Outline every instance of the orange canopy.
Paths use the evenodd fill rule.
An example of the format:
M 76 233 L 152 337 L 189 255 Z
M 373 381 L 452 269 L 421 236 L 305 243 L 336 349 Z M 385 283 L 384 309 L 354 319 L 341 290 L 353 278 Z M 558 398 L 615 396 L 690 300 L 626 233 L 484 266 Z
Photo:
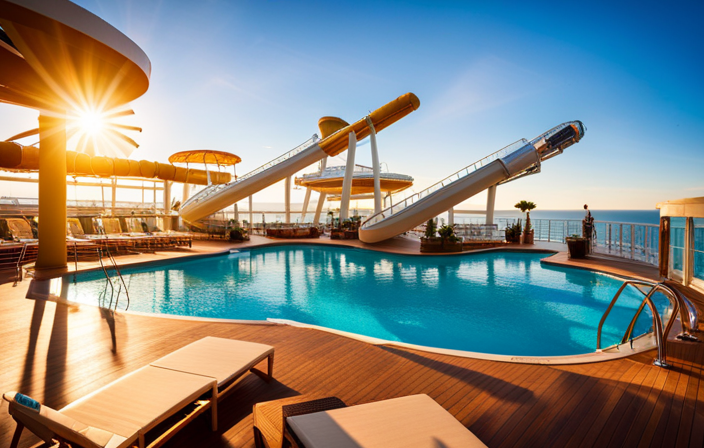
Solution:
M 208 150 L 191 150 L 178 152 L 170 156 L 168 160 L 171 163 L 194 163 L 215 164 L 225 166 L 234 165 L 241 162 L 241 158 L 234 154 L 222 151 Z

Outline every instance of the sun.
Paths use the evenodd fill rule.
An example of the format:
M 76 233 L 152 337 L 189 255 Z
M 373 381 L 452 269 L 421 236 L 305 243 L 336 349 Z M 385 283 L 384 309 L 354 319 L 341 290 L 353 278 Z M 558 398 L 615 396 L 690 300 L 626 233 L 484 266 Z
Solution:
M 121 108 L 116 110 L 104 111 L 92 108 L 87 108 L 69 113 L 67 120 L 67 139 L 75 143 L 75 150 L 93 156 L 99 155 L 113 157 L 129 157 L 133 150 L 139 146 L 134 140 L 127 136 L 124 132 L 142 132 L 141 128 L 118 123 L 117 121 L 125 117 L 134 115 L 133 110 Z
M 90 135 L 95 135 L 101 133 L 104 129 L 105 125 L 105 121 L 102 115 L 94 111 L 87 111 L 80 113 L 77 119 L 77 123 L 80 128 L 80 132 Z

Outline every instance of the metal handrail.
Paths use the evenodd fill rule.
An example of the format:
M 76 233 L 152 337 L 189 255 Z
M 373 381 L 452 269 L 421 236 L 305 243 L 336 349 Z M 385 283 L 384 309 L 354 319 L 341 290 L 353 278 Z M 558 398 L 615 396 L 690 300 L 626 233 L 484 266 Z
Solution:
M 102 248 L 98 249 L 100 265 L 111 287 L 111 297 L 108 308 L 112 309 L 113 298 L 115 298 L 115 304 L 114 308 L 116 311 L 119 303 L 119 297 L 121 292 L 122 286 L 124 286 L 127 299 L 127 305 L 124 311 L 128 310 L 130 303 L 129 291 L 123 277 L 115 260 L 106 243 L 105 248 L 105 252 L 112 265 L 112 266 L 121 282 L 121 286 L 116 297 L 115 296 L 115 288 L 107 269 L 102 260 Z
M 122 275 L 116 262 L 114 258 L 108 248 L 107 252 L 110 260 L 121 282 L 125 289 L 125 293 L 127 298 L 127 305 L 124 310 L 127 311 L 129 307 L 130 303 L 129 291 Z M 115 309 L 117 309 L 117 305 L 119 300 L 119 291 L 118 296 L 115 305 Z
M 209 186 L 192 196 L 181 205 L 181 210 L 191 204 L 195 204 L 213 194 L 236 185 L 282 162 L 291 158 L 304 150 L 309 148 L 320 140 L 316 133 L 313 136 L 301 144 L 297 146 L 288 152 L 268 162 L 254 170 L 237 178 L 235 181 L 224 184 L 217 184 Z
M 687 330 L 696 331 L 696 322 L 698 318 L 695 308 L 689 306 L 688 299 L 674 289 L 662 282 L 658 283 L 639 280 L 630 280 L 623 283 L 608 306 L 599 323 L 597 334 L 597 352 L 601 352 L 601 337 L 603 325 L 618 299 L 627 286 L 631 285 L 635 287 L 642 286 L 647 286 L 651 288 L 636 311 L 620 342 L 620 345 L 632 339 L 632 333 L 639 315 L 647 304 L 651 311 L 653 318 L 653 324 L 658 354 L 653 364 L 662 367 L 668 367 L 666 356 L 666 340 L 678 313 L 682 324 L 682 332 L 677 337 L 681 339 L 696 340 Z M 653 294 L 658 290 L 662 291 L 670 300 L 673 306 L 673 310 L 667 325 L 663 328 L 662 320 L 659 313 L 652 300 Z
M 16 274 L 15 281 L 13 285 L 13 288 L 17 286 L 18 282 L 22 281 L 22 264 L 21 264 L 26 252 L 27 244 L 25 241 L 23 244 L 22 242 L 22 247 L 16 266 Z
M 111 278 L 108 273 L 102 260 L 102 249 L 103 248 L 99 249 L 99 261 L 102 269 L 111 288 L 111 297 L 110 302 L 108 307 L 112 309 L 112 303 L 115 289 Z

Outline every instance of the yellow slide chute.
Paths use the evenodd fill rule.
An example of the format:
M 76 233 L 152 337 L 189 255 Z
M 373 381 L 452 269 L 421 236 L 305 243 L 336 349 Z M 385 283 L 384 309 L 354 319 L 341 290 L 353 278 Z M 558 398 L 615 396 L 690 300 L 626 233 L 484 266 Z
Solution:
M 66 151 L 67 174 L 76 176 L 105 177 L 126 177 L 146 179 L 151 179 L 155 178 L 167 181 L 203 185 L 208 185 L 208 176 L 205 170 L 190 169 L 179 167 L 166 163 L 153 162 L 144 160 L 136 160 L 98 156 L 90 156 L 86 154 L 73 151 Z M 0 142 L 0 169 L 16 171 L 39 171 L 39 148 L 31 146 L 24 146 L 10 142 Z M 222 184 L 230 182 L 231 178 L 230 172 L 210 172 L 210 180 L 212 184 Z

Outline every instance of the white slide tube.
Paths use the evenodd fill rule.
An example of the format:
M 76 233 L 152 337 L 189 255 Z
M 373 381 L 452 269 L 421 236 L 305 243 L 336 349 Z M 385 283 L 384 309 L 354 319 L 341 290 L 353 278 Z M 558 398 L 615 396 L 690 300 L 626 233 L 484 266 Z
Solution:
M 463 201 L 510 177 L 515 174 L 540 161 L 539 155 L 533 145 L 529 144 L 502 159 L 497 159 L 473 172 L 424 197 L 400 211 L 369 225 L 365 224 L 359 230 L 359 239 L 366 243 L 375 243 L 391 238 L 409 230 L 446 211 Z
M 181 217 L 188 222 L 195 222 L 255 193 L 282 180 L 315 163 L 327 155 L 316 142 L 289 158 L 251 176 L 243 176 L 237 181 L 224 185 L 217 185 L 210 187 L 211 192 L 205 191 L 202 197 L 193 197 L 191 201 L 186 202 L 180 211 Z

